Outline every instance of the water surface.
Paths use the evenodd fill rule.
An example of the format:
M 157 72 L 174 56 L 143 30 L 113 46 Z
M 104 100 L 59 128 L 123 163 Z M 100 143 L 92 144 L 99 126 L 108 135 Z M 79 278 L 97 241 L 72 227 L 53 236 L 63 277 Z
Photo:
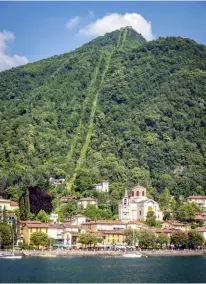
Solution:
M 66 282 L 89 283 L 93 282 L 98 283 L 117 282 L 121 283 L 128 282 L 141 282 L 148 283 L 146 282 L 180 283 L 206 283 L 206 257 L 201 257 L 197 256 L 187 257 L 177 256 L 179 257 L 154 257 L 130 259 L 126 258 L 100 257 L 71 257 L 47 259 L 39 258 L 23 258 L 19 260 L 17 259 L 0 259 L 0 282 L 8 282 L 12 283 L 16 282 L 21 283 L 29 282 L 38 283 L 55 282 L 64 283 Z

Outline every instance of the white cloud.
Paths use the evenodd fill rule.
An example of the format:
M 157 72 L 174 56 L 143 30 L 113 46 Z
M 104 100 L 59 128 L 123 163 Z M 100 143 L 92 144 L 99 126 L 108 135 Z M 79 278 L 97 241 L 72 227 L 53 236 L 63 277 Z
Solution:
M 6 54 L 7 45 L 6 43 L 11 40 L 14 40 L 15 38 L 14 34 L 8 31 L 3 30 L 5 31 L 1 32 L 0 33 L 0 71 L 4 70 L 21 65 L 28 63 L 28 59 L 24 56 L 20 56 L 16 55 L 10 56 Z
M 71 29 L 78 25 L 78 24 L 80 21 L 80 17 L 79 16 L 75 16 L 75 17 L 69 19 L 67 23 L 66 24 L 67 29 Z
M 115 13 L 104 16 L 104 17 L 93 22 L 80 29 L 79 33 L 83 35 L 90 36 L 101 36 L 108 32 L 111 32 L 118 29 L 122 27 L 130 26 L 134 27 L 132 28 L 143 35 L 144 36 L 146 40 L 150 40 L 154 39 L 154 34 L 153 36 L 152 31 L 151 22 L 147 21 L 144 17 L 139 14 L 135 13 L 128 13 L 122 14 Z

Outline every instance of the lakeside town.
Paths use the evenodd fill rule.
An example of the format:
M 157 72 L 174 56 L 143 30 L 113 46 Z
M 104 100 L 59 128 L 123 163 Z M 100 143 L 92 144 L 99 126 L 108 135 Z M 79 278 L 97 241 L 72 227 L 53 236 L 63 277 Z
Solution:
M 0 240 L 2 249 L 10 249 L 12 242 L 12 235 L 16 249 L 29 250 L 56 249 L 64 251 L 67 250 L 101 250 L 114 251 L 144 249 L 199 249 L 201 250 L 205 248 L 206 240 L 206 196 L 189 196 L 184 204 L 195 207 L 199 211 L 194 213 L 194 222 L 184 222 L 174 219 L 174 213 L 170 207 L 162 212 L 158 203 L 152 199 L 147 197 L 147 189 L 140 185 L 136 185 L 129 192 L 125 189 L 125 193 L 118 205 L 118 217 L 114 220 L 102 220 L 94 218 L 92 219 L 83 214 L 76 214 L 64 220 L 59 221 L 59 215 L 52 211 L 49 216 L 45 211 L 40 210 L 35 219 L 29 219 L 25 220 L 19 219 L 19 203 L 14 201 L 4 199 L 0 198 L 0 207 L 1 211 L 0 216 Z M 97 199 L 90 197 L 87 197 L 76 200 L 79 212 L 87 212 L 83 210 L 98 208 L 98 204 Z M 109 183 L 105 181 L 96 185 L 96 190 L 103 192 L 109 192 Z M 68 206 L 72 202 L 72 198 L 65 196 L 62 200 L 63 204 Z M 9 226 L 11 229 L 11 236 L 7 231 Z

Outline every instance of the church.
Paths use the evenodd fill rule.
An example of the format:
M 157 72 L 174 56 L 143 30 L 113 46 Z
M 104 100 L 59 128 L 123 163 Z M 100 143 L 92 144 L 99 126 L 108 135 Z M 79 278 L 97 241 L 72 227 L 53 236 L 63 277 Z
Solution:
M 153 211 L 155 216 L 156 216 L 156 220 L 162 221 L 163 217 L 163 213 L 160 210 L 158 203 L 153 200 L 146 197 L 146 188 L 142 186 L 138 185 L 131 189 L 131 195 L 129 198 L 126 191 L 125 193 L 125 197 L 120 201 L 118 208 L 119 212 L 119 220 L 123 220 L 121 221 L 126 222 L 133 220 L 146 220 L 147 213 L 151 211 Z

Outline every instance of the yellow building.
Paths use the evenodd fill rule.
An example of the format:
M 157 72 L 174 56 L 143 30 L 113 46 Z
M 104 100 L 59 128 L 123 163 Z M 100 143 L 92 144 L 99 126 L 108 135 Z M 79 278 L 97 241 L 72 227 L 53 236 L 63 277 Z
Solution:
M 43 232 L 47 234 L 48 234 L 48 230 L 50 226 L 50 225 L 46 223 L 42 223 L 39 221 L 20 221 L 20 231 L 21 237 L 26 243 L 30 243 L 30 240 L 32 233 L 37 232 Z
M 162 229 L 167 229 L 176 230 L 183 231 L 187 231 L 191 230 L 191 226 L 187 224 L 182 223 L 176 220 L 171 220 L 164 222 L 162 225 Z
M 98 231 L 100 232 L 103 239 L 103 244 L 106 245 L 120 245 L 124 243 L 124 231 L 122 230 L 107 230 L 103 231 Z

